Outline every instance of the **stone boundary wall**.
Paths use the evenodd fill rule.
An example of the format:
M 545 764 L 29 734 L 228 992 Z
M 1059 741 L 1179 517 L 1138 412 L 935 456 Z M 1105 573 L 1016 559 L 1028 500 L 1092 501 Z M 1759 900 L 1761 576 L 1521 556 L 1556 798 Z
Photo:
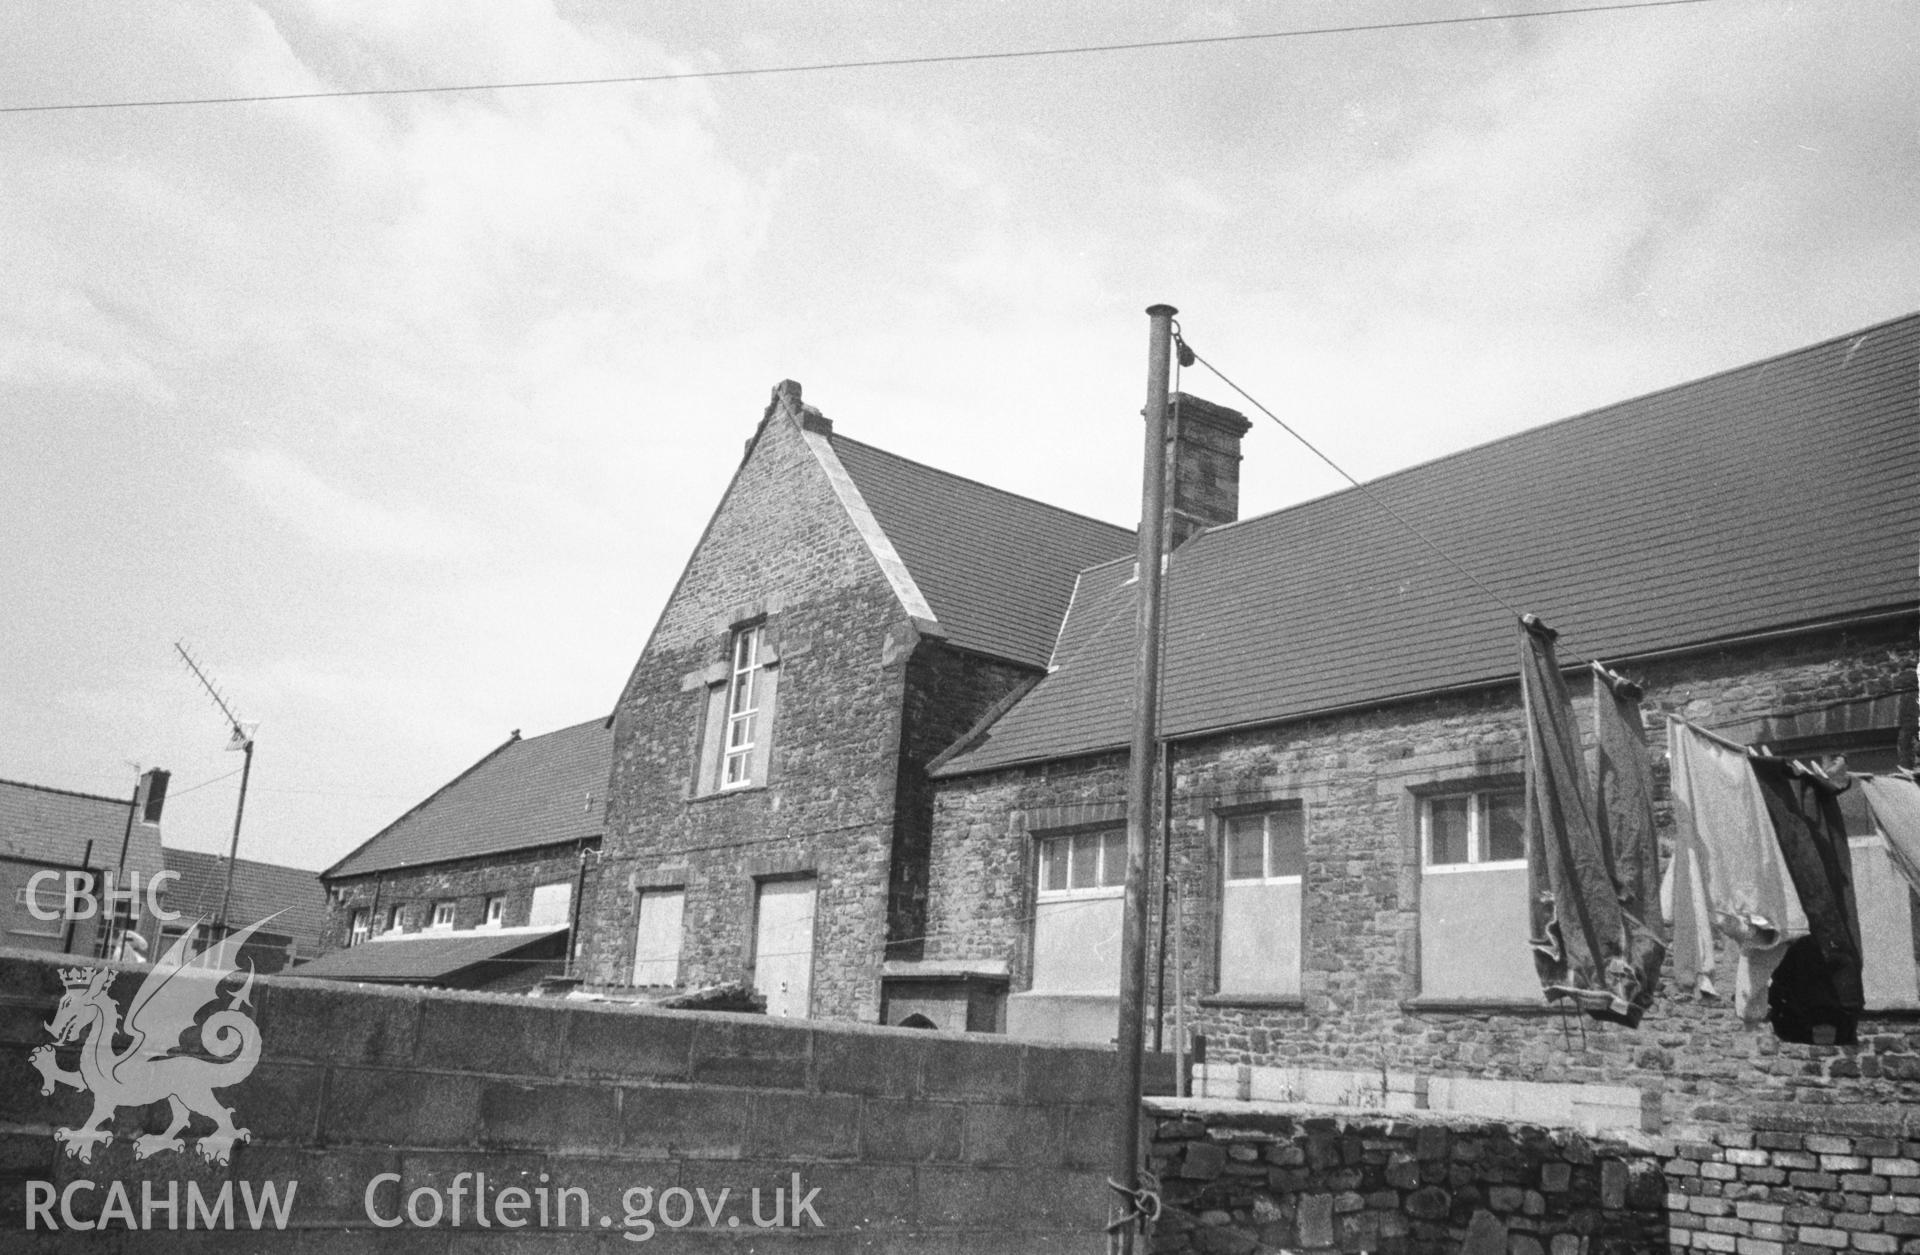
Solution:
M 1920 1111 L 1898 1106 L 1864 1109 L 1783 1105 L 1705 1110 L 1723 1122 L 1681 1142 L 1626 1132 L 1596 1134 L 1434 1112 L 1366 1113 L 1312 1107 L 1190 1100 L 1148 1103 L 1152 1164 L 1161 1181 L 1165 1206 L 1152 1251 L 1245 1255 L 1258 1251 L 1443 1252 L 1450 1255 L 1601 1255 L 1605 1253 L 1709 1251 L 1746 1255 L 1824 1255 L 1836 1251 L 1920 1255 Z
M 289 978 L 257 978 L 247 1008 L 264 1042 L 251 1076 L 216 1092 L 251 1135 L 223 1165 L 200 1158 L 194 1139 L 212 1126 L 196 1117 L 184 1149 L 135 1158 L 135 1138 L 165 1126 L 167 1105 L 121 1108 L 90 1164 L 69 1156 L 54 1130 L 86 1121 L 90 1098 L 64 1086 L 45 1098 L 30 1059 L 65 992 L 51 958 L 0 950 L 0 1247 L 10 1250 L 519 1252 L 567 1249 L 697 1251 L 1097 1252 L 1104 1249 L 1105 1167 L 1114 1134 L 1114 1054 L 950 1034 L 472 994 L 379 989 Z M 749 1191 L 761 1189 L 763 1215 L 794 1182 L 818 1193 L 797 1228 L 754 1228 Z M 249 1232 L 246 1205 L 268 1183 L 298 1182 L 284 1224 Z M 186 1230 L 190 1198 L 213 1203 L 227 1190 L 236 1231 Z M 541 1199 L 565 1188 L 585 1193 L 563 1226 L 538 1222 Z M 634 1242 L 626 1190 L 649 1187 L 650 1241 Z M 142 969 L 123 969 L 111 991 L 123 1010 L 138 986 Z M 732 1191 L 711 1225 L 692 1195 Z M 494 1225 L 477 1227 L 474 1195 L 484 1190 Z M 444 1213 L 438 1225 L 416 1226 L 407 1207 Z M 451 1203 L 464 1186 L 462 1224 L 451 1225 Z M 502 1202 L 526 1227 L 502 1227 Z M 61 1067 L 76 1067 L 77 1049 L 57 1051 Z M 668 1227 L 684 1198 L 690 1224 Z M 140 1233 L 147 1197 L 159 1203 Z
M 1460 1252 L 1467 1255 L 1627 1255 L 1667 1250 L 1666 1189 L 1659 1157 L 1649 1142 L 1425 1113 L 1417 1119 L 1191 1101 L 1149 1104 L 1152 1166 L 1161 1180 L 1165 1208 L 1151 1247 L 1155 1254 L 1192 1251 L 1236 1255 L 1266 1251 Z

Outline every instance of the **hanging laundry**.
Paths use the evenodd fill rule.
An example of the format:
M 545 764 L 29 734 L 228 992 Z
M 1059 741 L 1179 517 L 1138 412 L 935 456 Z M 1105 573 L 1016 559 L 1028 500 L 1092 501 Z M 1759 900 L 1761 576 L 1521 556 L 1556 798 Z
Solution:
M 1768 981 L 1792 942 L 1808 934 L 1808 921 L 1783 860 L 1763 796 L 1744 748 L 1727 745 L 1679 718 L 1668 717 L 1668 746 L 1675 827 L 1675 854 L 1661 888 L 1662 905 L 1673 928 L 1676 978 L 1712 994 L 1713 931 L 1730 937 L 1741 951 L 1734 992 L 1736 1012 L 1750 1023 L 1766 1018 Z
M 1651 1004 L 1667 949 L 1658 914 L 1659 857 L 1652 768 L 1641 712 L 1642 688 L 1596 663 L 1593 667 L 1596 754 L 1594 817 L 1604 863 L 1609 868 L 1627 932 L 1627 956 L 1642 990 L 1636 1004 L 1643 1009 Z
M 1886 837 L 1888 850 L 1892 860 L 1915 891 L 1920 892 L 1920 784 L 1907 774 L 1895 775 L 1855 775 L 1853 780 L 1864 792 L 1878 828 Z
M 1777 758 L 1755 757 L 1750 766 L 1764 796 L 1779 848 L 1808 921 L 1809 933 L 1773 976 L 1770 1016 L 1782 1040 L 1852 1045 L 1858 1016 L 1863 1008 L 1862 954 L 1848 839 L 1837 798 L 1848 782 L 1843 768 L 1831 773 L 1816 767 Z M 1831 1028 L 1831 1037 L 1819 1033 L 1820 1026 Z
M 1650 1002 L 1663 950 L 1656 936 L 1626 914 L 1588 793 L 1585 772 L 1567 691 L 1554 655 L 1555 632 L 1531 615 L 1522 617 L 1521 675 L 1527 734 L 1525 835 L 1535 967 L 1548 1000 L 1571 999 L 1594 1017 L 1636 1026 Z

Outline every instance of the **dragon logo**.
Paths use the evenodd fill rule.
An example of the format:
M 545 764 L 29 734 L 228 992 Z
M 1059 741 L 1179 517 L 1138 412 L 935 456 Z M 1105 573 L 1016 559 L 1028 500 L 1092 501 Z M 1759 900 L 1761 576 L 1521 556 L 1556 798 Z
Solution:
M 214 1122 L 215 1130 L 198 1138 L 197 1151 L 208 1162 L 227 1164 L 235 1141 L 250 1141 L 249 1131 L 233 1125 L 233 1110 L 216 1099 L 213 1089 L 231 1087 L 251 1075 L 262 1052 L 260 1032 L 250 1017 L 237 1008 L 250 1003 L 254 975 L 251 964 L 239 986 L 227 995 L 226 1004 L 198 1023 L 199 1052 L 187 1054 L 182 1039 L 195 1028 L 200 1011 L 220 1000 L 219 984 L 237 972 L 232 960 L 264 919 L 195 954 L 189 930 L 144 977 L 127 1010 L 124 1028 L 110 991 L 116 969 L 81 967 L 60 970 L 66 991 L 47 1029 L 55 1043 L 33 1048 L 28 1061 L 43 1075 L 42 1096 L 52 1094 L 58 1084 L 93 1093 L 92 1116 L 79 1128 L 60 1127 L 54 1135 L 71 1156 L 90 1164 L 96 1147 L 113 1140 L 109 1124 L 118 1108 L 169 1102 L 172 1120 L 164 1132 L 136 1137 L 135 1156 L 140 1159 L 186 1147 L 180 1135 L 195 1113 Z M 58 1067 L 54 1047 L 79 1043 L 78 1069 L 72 1072 Z M 124 1050 L 115 1049 L 120 1038 L 131 1039 Z

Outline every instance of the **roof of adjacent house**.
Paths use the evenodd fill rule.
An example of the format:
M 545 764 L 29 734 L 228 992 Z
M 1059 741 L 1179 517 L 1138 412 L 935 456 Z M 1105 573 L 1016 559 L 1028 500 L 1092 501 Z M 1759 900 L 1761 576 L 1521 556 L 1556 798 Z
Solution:
M 289 974 L 316 978 L 389 983 L 431 983 L 445 980 L 464 970 L 486 962 L 509 961 L 524 952 L 542 945 L 568 929 L 564 926 L 473 931 L 434 935 L 414 935 L 388 940 L 374 940 L 333 952 L 289 970 Z M 564 956 L 542 954 L 541 959 Z
M 242 858 L 233 861 L 232 891 L 225 918 L 238 928 L 275 915 L 266 930 L 292 937 L 298 951 L 316 950 L 327 922 L 326 893 L 316 872 Z M 166 907 L 190 919 L 218 917 L 226 890 L 228 860 L 220 855 L 169 848 L 163 851 L 165 867 L 179 875 L 166 892 Z
M 1134 532 L 917 463 L 835 433 L 830 443 L 873 515 L 900 556 L 952 645 L 1038 667 L 1045 667 L 1079 570 L 1133 550 Z
M 1505 680 L 1517 674 L 1515 611 L 1536 613 L 1560 632 L 1562 659 L 1620 659 L 1888 610 L 1912 611 L 1920 597 L 1914 536 L 1920 535 L 1920 313 L 1491 442 L 1295 507 L 1205 531 L 1174 553 L 1168 569 L 1161 733 L 1174 736 L 1267 723 Z M 1111 568 L 1087 574 L 1060 637 L 1056 671 L 935 773 L 951 775 L 1125 747 L 1130 740 L 1135 610 L 1130 590 L 1114 596 Z M 1382 505 L 1417 527 L 1433 547 L 1412 536 Z M 1444 554 L 1492 591 L 1478 589 Z
M 595 838 L 603 833 L 606 792 L 611 769 L 612 732 L 604 716 L 530 739 L 513 736 L 323 873 L 324 880 Z
M 108 797 L 0 779 L 0 857 L 78 868 L 111 869 L 118 867 L 123 842 L 127 849 L 125 870 L 139 873 L 143 883 L 163 869 L 159 826 L 136 822 L 129 828 L 132 806 L 130 799 Z

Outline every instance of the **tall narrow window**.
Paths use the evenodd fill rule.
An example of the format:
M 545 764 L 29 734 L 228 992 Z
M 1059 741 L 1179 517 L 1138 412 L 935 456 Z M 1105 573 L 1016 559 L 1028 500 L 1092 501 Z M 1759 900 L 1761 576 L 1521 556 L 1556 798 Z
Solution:
M 1419 807 L 1421 861 L 1420 928 L 1421 993 L 1425 997 L 1537 1002 L 1542 995 L 1531 957 L 1524 836 L 1524 794 L 1518 789 L 1483 789 L 1421 798 Z
M 1224 875 L 1219 945 L 1219 988 L 1221 992 L 1290 997 L 1300 992 L 1303 885 L 1305 866 L 1304 811 L 1296 804 L 1268 810 L 1224 816 L 1220 821 Z
M 347 943 L 349 947 L 362 943 L 368 939 L 370 928 L 370 916 L 367 908 L 353 910 Z
M 732 645 L 731 668 L 727 692 L 724 766 L 721 784 L 724 789 L 753 783 L 753 764 L 759 731 L 759 697 L 757 680 L 762 629 L 758 625 L 735 632 Z
M 684 909 L 684 888 L 650 888 L 642 892 L 638 902 L 636 936 L 632 983 L 639 986 L 672 986 L 678 983 L 681 956 Z
M 696 786 L 698 795 L 762 786 L 768 783 L 775 703 L 779 676 L 775 631 L 770 621 L 736 628 L 726 638 L 726 655 L 710 675 Z
M 503 925 L 504 911 L 504 895 L 495 894 L 487 897 L 485 903 L 484 924 L 488 927 L 499 927 Z

